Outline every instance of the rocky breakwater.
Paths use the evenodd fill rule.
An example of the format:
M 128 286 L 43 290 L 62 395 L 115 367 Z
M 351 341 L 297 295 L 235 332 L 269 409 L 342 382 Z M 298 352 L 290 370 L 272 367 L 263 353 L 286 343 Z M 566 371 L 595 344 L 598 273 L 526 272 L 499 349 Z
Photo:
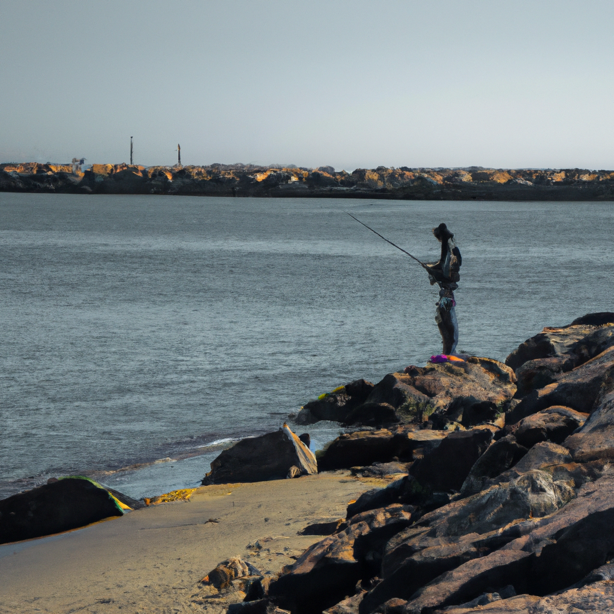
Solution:
M 318 457 L 320 471 L 350 466 L 356 475 L 393 473 L 387 486 L 370 490 L 348 505 L 345 521 L 330 524 L 330 534 L 305 551 L 295 562 L 228 611 L 248 613 L 285 610 L 298 614 L 371 614 L 398 614 L 611 611 L 614 597 L 614 472 L 610 467 L 614 452 L 614 312 L 588 315 L 562 328 L 547 328 L 512 352 L 504 363 L 473 357 L 466 362 L 410 367 L 403 373 L 390 374 L 375 386 L 360 379 L 306 406 L 296 420 L 307 423 L 320 419 L 336 419 L 357 429 L 334 440 Z
M 0 191 L 123 194 L 156 194 L 285 197 L 330 197 L 455 200 L 614 200 L 614 171 L 577 169 L 550 170 L 467 168 L 463 169 L 397 168 L 356 169 L 351 173 L 324 166 L 315 169 L 292 166 L 261 166 L 237 164 L 230 165 L 216 164 L 204 166 L 144 166 L 120 164 L 94 164 L 84 172 L 73 173 L 71 165 L 27 164 L 0 164 Z

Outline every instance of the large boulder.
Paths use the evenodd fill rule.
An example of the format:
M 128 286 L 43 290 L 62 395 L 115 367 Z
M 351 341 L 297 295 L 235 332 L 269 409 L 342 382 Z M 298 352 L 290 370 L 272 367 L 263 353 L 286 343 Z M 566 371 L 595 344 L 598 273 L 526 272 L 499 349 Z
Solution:
M 508 589 L 511 584 L 515 592 L 541 596 L 599 579 L 609 571 L 605 569 L 614 547 L 614 533 L 611 529 L 614 518 L 614 476 L 607 474 L 580 487 L 575 494 L 567 484 L 557 481 L 546 471 L 530 470 L 518 479 L 492 487 L 471 497 L 454 502 L 420 518 L 417 523 L 394 536 L 387 545 L 382 566 L 383 581 L 361 599 L 360 612 L 365 614 L 394 598 L 406 600 L 402 613 L 424 613 L 468 602 L 485 593 Z
M 375 462 L 388 462 L 396 458 L 407 461 L 415 460 L 417 455 L 421 457 L 439 445 L 448 433 L 434 430 L 415 430 L 411 424 L 409 428 L 399 428 L 395 430 L 383 429 L 372 431 L 358 431 L 342 434 L 327 446 L 319 456 L 318 460 L 320 470 L 332 470 L 369 465 Z
M 528 452 L 528 449 L 517 442 L 513 435 L 508 435 L 493 443 L 478 459 L 474 464 L 471 469 L 461 488 L 461 493 L 464 495 L 474 494 L 486 488 L 494 483 L 494 479 L 504 472 L 512 467 Z
M 414 463 L 410 469 L 410 473 L 417 479 L 420 484 L 432 491 L 443 491 L 460 490 L 471 469 L 480 456 L 486 451 L 493 439 L 493 432 L 487 428 L 476 428 L 468 431 L 457 431 L 453 432 L 443 439 L 439 445 L 431 451 L 422 459 Z
M 516 371 L 526 362 L 553 357 L 558 359 L 569 360 L 575 360 L 576 355 L 584 358 L 584 362 L 602 352 L 611 345 L 609 341 L 612 331 L 608 331 L 607 327 L 614 325 L 614 313 L 605 312 L 596 314 L 589 314 L 575 320 L 569 325 L 561 327 L 547 327 L 540 333 L 528 339 L 524 342 L 506 358 L 505 363 Z M 589 337 L 594 333 L 598 332 L 596 337 Z M 607 348 L 600 345 L 605 341 Z M 600 331 L 603 326 L 607 330 Z M 604 339 L 600 336 L 605 333 Z
M 58 533 L 85 526 L 103 519 L 123 515 L 122 506 L 117 499 L 101 486 L 85 478 L 71 477 L 57 480 L 26 492 L 15 495 L 0 501 L 0 543 L 13 542 Z
M 506 363 L 514 369 L 518 380 L 517 396 L 522 397 L 532 391 L 546 386 L 552 383 L 561 375 L 583 364 L 614 345 L 614 313 L 603 313 L 601 314 L 591 314 L 575 321 L 570 325 L 560 328 L 546 328 L 539 334 L 526 341 L 507 357 Z
M 394 407 L 399 420 L 403 422 L 422 422 L 434 413 L 447 414 L 449 419 L 458 422 L 462 422 L 464 414 L 471 416 L 469 423 L 475 423 L 475 416 L 484 415 L 485 421 L 490 420 L 499 412 L 503 412 L 516 390 L 516 380 L 512 370 L 503 364 L 491 359 L 471 357 L 462 362 L 430 363 L 423 367 L 409 367 L 406 373 L 396 373 L 388 375 L 376 385 L 366 402 L 373 404 L 385 404 Z
M 435 614 L 547 614 L 597 612 L 603 613 L 611 612 L 614 601 L 614 584 L 609 577 L 607 580 L 569 589 L 556 594 L 543 597 L 525 594 L 503 599 L 497 594 L 489 603 L 481 605 L 467 604 L 437 610 Z
M 364 403 L 373 389 L 373 384 L 363 379 L 352 382 L 329 393 L 323 395 L 319 398 L 306 404 L 301 410 L 296 418 L 296 422 L 303 425 L 310 424 L 322 420 L 327 420 L 341 422 L 345 422 L 350 414 L 355 408 Z
M 576 430 L 584 425 L 588 415 L 563 406 L 553 406 L 531 415 L 519 422 L 517 427 L 514 431 L 514 435 L 517 442 L 524 447 L 529 448 L 542 441 L 550 441 L 559 445 Z
M 507 408 L 507 404 L 516 392 L 516 380 L 512 369 L 497 361 L 486 358 L 470 357 L 465 361 L 442 363 L 430 363 L 423 367 L 408 367 L 404 373 L 392 373 L 387 375 L 370 390 L 368 383 L 360 380 L 349 385 L 317 401 L 307 404 L 296 418 L 299 423 L 304 424 L 323 419 L 337 420 L 349 425 L 365 425 L 380 426 L 398 423 L 420 423 L 428 419 L 434 412 L 443 413 L 451 409 L 450 420 L 461 422 L 466 413 L 465 424 L 472 425 L 481 420 L 490 421 Z
M 253 482 L 284 478 L 307 474 L 314 474 L 318 472 L 317 463 L 314 455 L 296 435 L 284 424 L 278 431 L 257 437 L 243 439 L 230 448 L 222 452 L 211 464 L 211 470 L 202 481 L 202 485 L 244 482 Z
M 269 595 L 283 608 L 289 609 L 297 614 L 314 614 L 337 603 L 349 595 L 353 594 L 357 581 L 374 576 L 383 547 L 392 536 L 410 524 L 413 508 L 400 505 L 393 505 L 386 508 L 366 512 L 353 517 L 348 523 L 347 528 L 326 538 L 307 549 L 294 565 L 283 570 L 279 578 L 270 584 Z
M 515 480 L 525 473 L 535 470 L 545 470 L 570 463 L 572 459 L 568 449 L 550 442 L 541 442 L 533 447 L 528 451 L 521 446 L 514 447 L 512 437 L 506 437 L 493 444 L 481 458 L 473 466 L 461 489 L 462 495 L 467 495 L 482 491 L 494 485 Z M 500 455 L 504 456 L 504 460 L 513 461 L 503 470 L 504 463 L 497 464 Z M 506 459 L 505 451 L 509 454 Z
M 564 441 L 564 445 L 569 449 L 575 461 L 582 462 L 597 460 L 610 460 L 614 458 L 614 391 L 608 394 L 580 430 L 571 435 Z
M 506 419 L 507 424 L 513 424 L 530 415 L 556 405 L 568 407 L 582 413 L 591 413 L 605 393 L 612 389 L 614 385 L 614 347 L 610 347 L 597 356 L 568 372 L 563 373 L 555 378 L 554 382 L 542 388 L 531 392 L 507 414 Z
M 394 597 L 408 599 L 438 577 L 472 560 L 493 552 L 522 535 L 526 528 L 519 522 L 528 518 L 543 517 L 558 510 L 573 497 L 573 493 L 566 485 L 555 482 L 549 474 L 539 471 L 531 471 L 512 482 L 495 486 L 473 496 L 453 502 L 420 518 L 416 524 L 393 537 L 387 545 L 382 566 L 383 581 L 365 596 L 363 610 L 367 612 Z

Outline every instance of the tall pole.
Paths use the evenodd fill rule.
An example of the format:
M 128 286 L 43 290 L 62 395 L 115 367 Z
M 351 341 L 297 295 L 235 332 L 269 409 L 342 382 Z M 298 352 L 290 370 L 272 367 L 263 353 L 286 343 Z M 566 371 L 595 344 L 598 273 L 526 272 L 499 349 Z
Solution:
M 178 166 L 181 166 L 181 148 L 179 144 L 178 145 Z
M 133 163 L 133 136 L 131 136 L 130 139 L 131 139 L 130 144 L 130 164 L 132 167 Z

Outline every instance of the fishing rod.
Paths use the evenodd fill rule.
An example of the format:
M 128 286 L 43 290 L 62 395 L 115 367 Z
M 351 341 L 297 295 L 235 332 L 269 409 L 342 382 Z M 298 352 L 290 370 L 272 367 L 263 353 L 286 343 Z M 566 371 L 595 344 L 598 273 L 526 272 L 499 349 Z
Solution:
M 376 231 L 361 221 L 349 212 L 345 211 L 345 213 L 352 217 L 356 221 L 374 233 L 385 241 L 401 251 L 416 261 L 424 268 L 427 270 L 429 270 L 426 264 L 422 262 L 417 258 L 405 250 L 386 238 Z

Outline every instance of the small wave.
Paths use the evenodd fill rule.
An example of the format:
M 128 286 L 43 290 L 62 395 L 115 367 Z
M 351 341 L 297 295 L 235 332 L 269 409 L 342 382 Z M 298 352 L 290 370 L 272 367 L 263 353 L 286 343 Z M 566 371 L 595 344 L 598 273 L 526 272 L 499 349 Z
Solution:
M 197 446 L 198 449 L 212 448 L 235 442 L 240 440 L 240 438 L 223 438 L 201 445 Z

